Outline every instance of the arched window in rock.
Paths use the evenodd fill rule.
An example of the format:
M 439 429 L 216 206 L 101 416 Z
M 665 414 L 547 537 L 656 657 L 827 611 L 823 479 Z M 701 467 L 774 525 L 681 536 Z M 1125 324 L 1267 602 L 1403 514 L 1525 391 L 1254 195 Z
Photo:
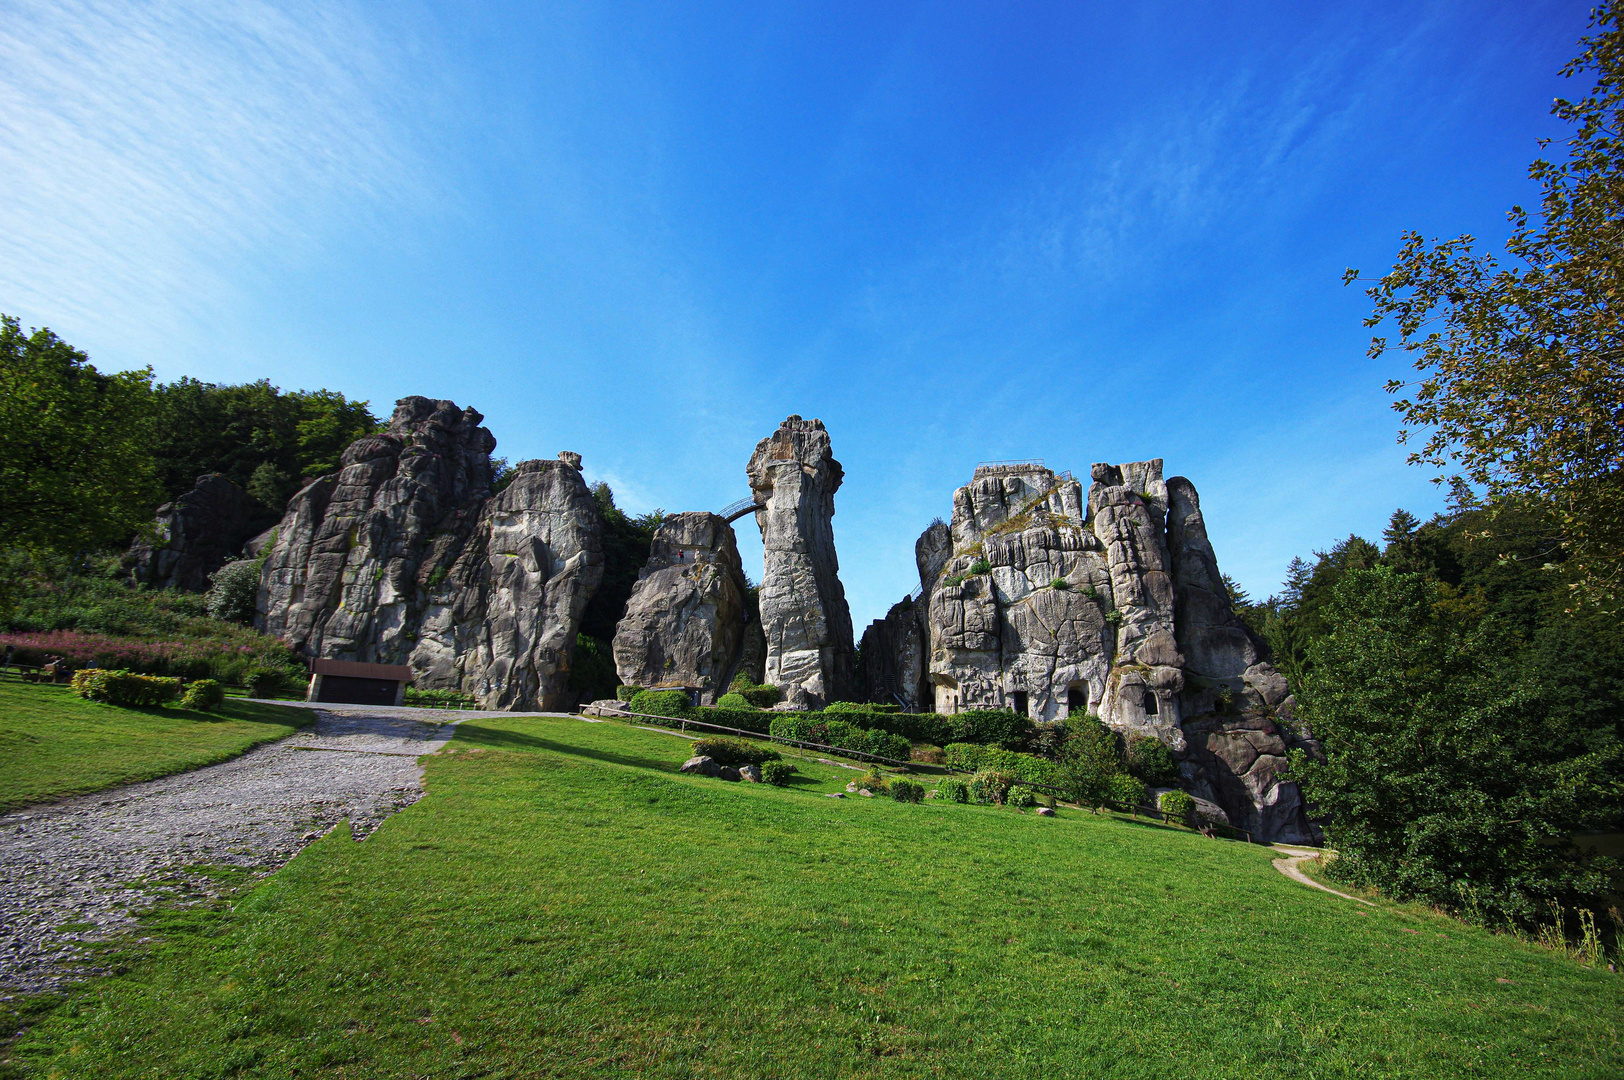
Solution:
M 1073 684 L 1068 687 L 1066 701 L 1068 714 L 1074 713 L 1081 714 L 1086 712 L 1088 705 L 1086 688 L 1080 684 Z
M 1157 697 L 1153 690 L 1145 689 L 1143 696 L 1143 711 L 1146 716 L 1153 716 L 1158 715 L 1159 709 Z

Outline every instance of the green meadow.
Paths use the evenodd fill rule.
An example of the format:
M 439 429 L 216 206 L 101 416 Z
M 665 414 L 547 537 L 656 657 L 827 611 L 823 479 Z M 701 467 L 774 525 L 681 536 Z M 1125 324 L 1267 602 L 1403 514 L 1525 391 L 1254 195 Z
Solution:
M 309 711 L 230 698 L 216 713 L 173 708 L 131 709 L 85 701 L 71 694 L 66 686 L 33 684 L 0 680 L 0 813 L 18 807 L 167 775 L 234 757 L 259 744 L 282 738 L 315 719 Z
M 1269 865 L 1280 853 L 1176 829 L 1062 808 L 1054 819 L 1006 808 L 826 796 L 857 773 L 801 758 L 798 783 L 784 789 L 678 775 L 687 745 L 673 734 L 577 719 L 487 716 L 464 724 L 445 752 L 425 760 L 427 796 L 358 844 L 341 827 L 239 898 L 233 909 L 158 918 L 156 940 L 129 949 L 126 973 L 87 984 L 8 1049 L 11 1070 L 45 1077 L 952 1077 L 1133 1078 L 1621 1076 L 1624 982 L 1607 972 L 1419 910 L 1362 907 L 1289 881 Z

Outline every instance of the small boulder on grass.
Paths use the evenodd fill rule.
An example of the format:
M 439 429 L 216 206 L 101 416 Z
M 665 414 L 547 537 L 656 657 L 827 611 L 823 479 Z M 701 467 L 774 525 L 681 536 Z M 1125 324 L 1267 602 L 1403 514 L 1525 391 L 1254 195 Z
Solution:
M 699 775 L 709 777 L 717 777 L 722 767 L 712 758 L 703 754 L 689 759 L 680 767 L 679 772 Z
M 738 772 L 741 780 L 753 783 L 761 783 L 763 778 L 761 769 L 754 765 L 748 765 L 739 766 Z

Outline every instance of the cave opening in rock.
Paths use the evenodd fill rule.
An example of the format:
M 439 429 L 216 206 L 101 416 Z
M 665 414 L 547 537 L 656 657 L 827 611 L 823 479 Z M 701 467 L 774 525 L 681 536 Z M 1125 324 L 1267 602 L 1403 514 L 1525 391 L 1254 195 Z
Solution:
M 1146 716 L 1153 716 L 1158 714 L 1158 701 L 1154 692 L 1149 690 L 1145 690 L 1143 700 L 1143 711 Z
M 1021 690 L 1012 692 L 1013 706 L 1014 711 L 1022 715 L 1029 715 L 1029 695 L 1027 691 Z

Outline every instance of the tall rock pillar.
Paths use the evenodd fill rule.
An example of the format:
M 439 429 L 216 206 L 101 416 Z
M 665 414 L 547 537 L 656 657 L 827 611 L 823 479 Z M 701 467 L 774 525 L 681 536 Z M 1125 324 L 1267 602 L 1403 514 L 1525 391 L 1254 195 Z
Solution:
M 763 536 L 764 566 L 760 595 L 761 620 L 767 643 L 765 680 L 784 689 L 786 703 L 797 708 L 819 708 L 831 701 L 849 698 L 853 691 L 855 651 L 849 610 L 840 581 L 832 531 L 833 497 L 843 479 L 843 468 L 832 456 L 831 441 L 821 421 L 792 415 L 756 447 L 747 467 L 750 486 L 760 508 L 755 515 Z

